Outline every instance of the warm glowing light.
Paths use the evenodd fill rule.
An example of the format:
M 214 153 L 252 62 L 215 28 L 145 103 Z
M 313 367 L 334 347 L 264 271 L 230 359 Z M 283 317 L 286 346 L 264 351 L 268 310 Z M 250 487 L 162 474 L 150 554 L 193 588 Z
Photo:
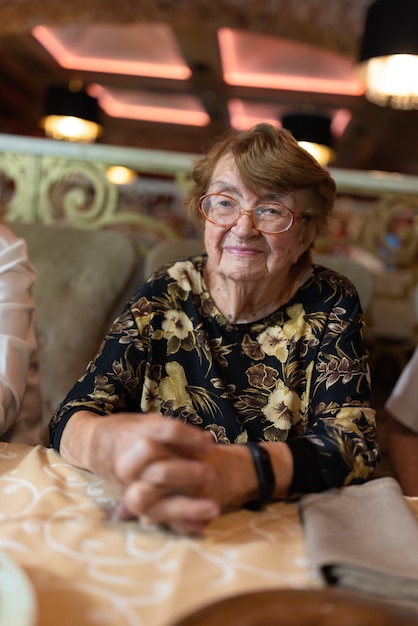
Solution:
M 396 54 L 383 57 L 375 57 L 358 65 L 358 74 L 364 81 L 366 85 L 366 97 L 376 104 L 383 106 L 388 105 L 400 109 L 418 109 L 418 56 L 407 54 Z
M 62 67 L 87 71 L 137 76 L 146 76 L 182 80 L 190 78 L 192 72 L 182 57 L 170 26 L 165 24 L 153 24 L 148 22 L 140 24 L 90 24 L 55 27 L 37 26 L 32 29 L 32 34 L 37 40 L 56 60 Z M 117 49 L 117 56 L 113 53 Z
M 327 146 L 320 144 L 309 142 L 303 141 L 299 141 L 298 144 L 312 156 L 316 159 L 321 166 L 326 167 L 330 161 L 334 158 L 335 154 L 334 150 Z
M 116 185 L 124 185 L 131 184 L 137 180 L 138 176 L 136 172 L 130 168 L 123 166 L 109 166 L 106 172 L 107 179 L 112 183 Z
M 279 121 L 280 115 L 280 107 L 268 104 L 247 102 L 236 98 L 228 100 L 228 110 L 231 126 L 238 129 L 241 128 L 249 128 L 259 122 L 267 122 L 277 127 L 281 126 Z
M 317 93 L 328 93 L 356 96 L 364 95 L 364 86 L 354 72 L 351 59 L 311 46 L 269 36 L 226 28 L 221 28 L 218 32 L 218 36 L 225 82 L 232 85 Z M 289 72 L 289 59 L 291 59 L 291 69 Z
M 194 126 L 205 126 L 210 123 L 210 118 L 198 99 L 187 95 L 173 95 L 169 97 L 164 94 L 137 91 L 121 90 L 106 88 L 98 84 L 90 85 L 89 92 L 99 100 L 100 106 L 109 116 L 127 119 L 132 119 L 173 124 L 180 124 Z
M 47 136 L 54 139 L 85 143 L 90 143 L 95 141 L 101 132 L 101 126 L 93 122 L 72 116 L 66 116 L 51 115 L 44 117 L 41 121 L 41 125 L 44 129 Z

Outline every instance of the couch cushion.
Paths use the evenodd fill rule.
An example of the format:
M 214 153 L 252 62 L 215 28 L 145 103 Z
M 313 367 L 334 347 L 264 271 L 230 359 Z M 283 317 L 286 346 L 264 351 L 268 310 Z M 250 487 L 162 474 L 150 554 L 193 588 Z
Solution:
M 162 265 L 173 261 L 178 258 L 192 256 L 202 253 L 205 249 L 203 241 L 197 238 L 169 240 L 160 242 L 151 249 L 144 260 L 144 277 L 148 278 L 152 272 Z
M 37 271 L 37 277 L 33 292 L 37 311 L 37 334 L 39 350 L 39 361 L 43 399 L 43 419 L 46 426 L 54 410 L 78 377 L 82 375 L 89 361 L 95 354 L 114 315 L 119 312 L 130 291 L 132 277 L 138 273 L 140 261 L 132 243 L 121 233 L 114 231 L 88 231 L 71 228 L 38 224 L 8 223 L 16 234 L 26 240 L 30 259 Z

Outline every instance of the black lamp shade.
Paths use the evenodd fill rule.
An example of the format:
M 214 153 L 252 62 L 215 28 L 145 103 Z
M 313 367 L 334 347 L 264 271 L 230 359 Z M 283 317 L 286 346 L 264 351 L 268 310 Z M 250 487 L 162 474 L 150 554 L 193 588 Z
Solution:
M 365 28 L 360 50 L 359 63 L 375 57 L 387 56 L 394 54 L 418 54 L 418 0 L 378 0 L 369 7 L 366 17 Z
M 90 96 L 84 90 L 72 91 L 67 87 L 57 86 L 53 86 L 48 89 L 46 96 L 45 109 L 45 115 L 71 116 L 90 121 L 99 124 L 100 122 L 100 108 L 97 99 Z
M 303 141 L 331 147 L 333 146 L 333 139 L 331 131 L 331 119 L 325 115 L 297 113 L 283 116 L 282 121 L 282 126 L 290 131 L 297 141 Z

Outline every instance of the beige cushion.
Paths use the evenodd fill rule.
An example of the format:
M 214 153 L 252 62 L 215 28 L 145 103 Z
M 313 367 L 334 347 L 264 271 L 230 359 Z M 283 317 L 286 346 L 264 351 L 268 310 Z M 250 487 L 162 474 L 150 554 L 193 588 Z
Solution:
M 43 402 L 43 421 L 46 426 L 54 410 L 78 377 L 82 375 L 89 361 L 94 355 L 113 317 L 121 308 L 129 294 L 132 277 L 137 273 L 139 261 L 133 245 L 123 234 L 115 231 L 87 231 L 64 227 L 36 224 L 8 223 L 16 234 L 26 240 L 30 259 L 37 271 L 37 277 L 33 292 L 37 313 L 37 333 Z
M 202 240 L 190 238 L 192 239 L 165 240 L 155 245 L 149 252 L 146 257 L 144 264 L 144 276 L 147 277 L 160 266 L 173 261 L 178 258 L 192 256 L 196 255 L 204 251 L 204 244 Z

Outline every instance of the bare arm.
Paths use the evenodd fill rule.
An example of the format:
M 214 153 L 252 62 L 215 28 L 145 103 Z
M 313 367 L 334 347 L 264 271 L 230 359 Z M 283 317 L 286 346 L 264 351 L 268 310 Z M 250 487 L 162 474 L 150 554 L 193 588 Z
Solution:
M 121 501 L 118 510 L 121 517 L 140 517 L 148 524 L 164 524 L 181 533 L 200 532 L 208 521 L 230 507 L 239 506 L 258 497 L 258 481 L 251 454 L 245 445 L 216 445 L 208 433 L 196 427 L 163 417 L 158 414 L 119 414 L 102 417 L 87 411 L 80 411 L 72 416 L 64 430 L 61 441 L 60 453 L 66 460 L 79 467 L 95 472 L 117 486 L 121 494 Z M 292 456 L 286 444 L 279 442 L 261 444 L 269 451 L 276 479 L 275 498 L 284 498 L 292 480 Z
M 388 447 L 390 460 L 396 477 L 400 484 L 405 495 L 412 496 L 418 496 L 418 434 L 403 425 L 393 417 L 389 417 L 387 426 L 388 430 Z

